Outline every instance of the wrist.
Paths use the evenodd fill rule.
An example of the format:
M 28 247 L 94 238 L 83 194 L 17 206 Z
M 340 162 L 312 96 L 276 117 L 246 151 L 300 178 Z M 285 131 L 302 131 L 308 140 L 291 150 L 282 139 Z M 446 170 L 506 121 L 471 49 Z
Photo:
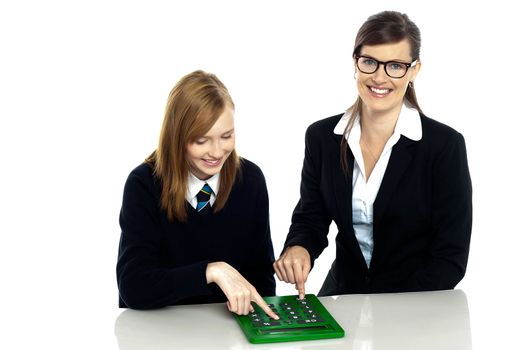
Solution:
M 212 263 L 208 263 L 206 270 L 206 280 L 207 284 L 214 283 L 217 281 L 217 275 L 219 267 L 224 263 L 222 262 L 210 262 Z

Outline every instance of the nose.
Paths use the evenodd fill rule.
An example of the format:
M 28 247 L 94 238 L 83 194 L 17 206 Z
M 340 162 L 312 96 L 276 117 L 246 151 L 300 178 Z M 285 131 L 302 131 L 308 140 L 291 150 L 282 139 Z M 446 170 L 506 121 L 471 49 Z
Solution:
M 219 140 L 217 140 L 213 142 L 212 141 L 211 146 L 208 151 L 208 154 L 212 157 L 217 159 L 222 157 L 224 153 Z
M 385 71 L 385 67 L 383 63 L 379 63 L 378 69 L 373 73 L 373 81 L 378 84 L 381 84 L 386 82 L 387 80 L 388 82 L 388 77 Z

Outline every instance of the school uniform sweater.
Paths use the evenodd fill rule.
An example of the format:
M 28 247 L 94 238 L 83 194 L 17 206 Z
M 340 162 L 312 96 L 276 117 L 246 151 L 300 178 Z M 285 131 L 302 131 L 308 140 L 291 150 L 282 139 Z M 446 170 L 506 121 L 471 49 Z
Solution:
M 273 248 L 270 234 L 268 194 L 264 177 L 258 166 L 242 158 L 240 170 L 225 207 L 220 212 L 204 214 L 198 212 L 187 203 L 188 222 L 169 222 L 165 211 L 160 208 L 160 184 L 149 165 L 143 163 L 133 170 L 126 181 L 120 217 L 121 234 L 117 266 L 117 279 L 119 291 L 119 306 L 137 309 L 150 309 L 179 304 L 226 302 L 226 297 L 216 284 L 206 282 L 206 265 L 211 262 L 224 261 L 239 271 L 257 290 L 261 296 L 275 296 L 275 284 L 272 265 L 274 258 Z

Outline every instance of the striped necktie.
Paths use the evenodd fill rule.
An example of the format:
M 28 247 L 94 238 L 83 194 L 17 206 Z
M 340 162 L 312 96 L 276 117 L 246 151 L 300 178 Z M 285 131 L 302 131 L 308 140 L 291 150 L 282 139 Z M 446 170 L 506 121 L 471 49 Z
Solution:
M 196 210 L 201 213 L 203 214 L 207 213 L 210 209 L 210 204 L 209 204 L 211 193 L 213 192 L 210 186 L 206 183 L 196 196 L 197 201 L 197 205 Z

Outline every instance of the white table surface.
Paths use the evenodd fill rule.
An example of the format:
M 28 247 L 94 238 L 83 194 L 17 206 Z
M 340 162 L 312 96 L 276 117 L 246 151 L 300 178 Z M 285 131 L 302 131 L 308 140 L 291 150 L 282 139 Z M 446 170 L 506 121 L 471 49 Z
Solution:
M 347 333 L 344 338 L 336 339 L 252 345 L 248 342 L 235 320 L 223 304 L 176 306 L 157 310 L 141 311 L 125 309 L 115 320 L 115 332 L 119 350 L 160 349 L 229 349 L 233 350 L 256 349 L 347 349 L 369 350 L 426 349 L 457 350 L 472 349 L 472 341 L 469 310 L 466 295 L 462 290 L 432 292 L 391 294 L 351 295 L 319 298 Z

